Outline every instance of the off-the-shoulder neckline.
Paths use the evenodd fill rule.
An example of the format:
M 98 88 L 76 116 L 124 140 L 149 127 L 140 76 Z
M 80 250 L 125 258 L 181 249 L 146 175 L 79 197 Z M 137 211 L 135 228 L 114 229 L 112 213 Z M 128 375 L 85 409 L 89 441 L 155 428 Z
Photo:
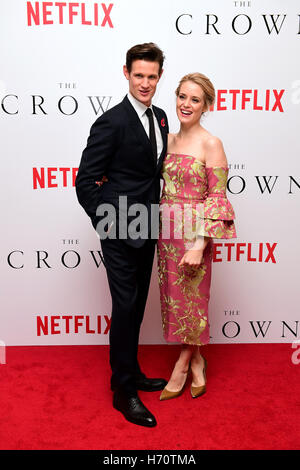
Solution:
M 204 167 L 208 169 L 209 168 L 223 168 L 227 169 L 230 167 L 226 166 L 221 166 L 207 167 L 206 164 L 195 157 L 191 155 L 186 154 L 182 154 L 174 152 L 167 152 L 167 155 L 171 155 L 187 157 L 193 158 L 195 160 L 200 164 L 204 166 Z

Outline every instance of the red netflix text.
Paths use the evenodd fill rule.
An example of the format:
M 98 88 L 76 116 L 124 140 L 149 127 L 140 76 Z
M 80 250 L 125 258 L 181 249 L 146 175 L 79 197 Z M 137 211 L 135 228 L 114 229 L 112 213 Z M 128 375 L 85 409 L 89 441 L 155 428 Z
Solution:
M 242 243 L 227 242 L 223 243 L 214 243 L 213 250 L 213 261 L 216 262 L 228 261 L 226 262 L 235 261 L 239 262 L 243 260 L 249 262 L 262 262 L 266 263 L 271 262 L 276 264 L 276 260 L 274 252 L 277 245 L 277 243 Z
M 47 167 L 49 168 L 42 167 L 38 169 L 34 167 L 33 170 L 33 189 L 37 189 L 65 187 L 74 187 L 75 185 L 76 176 L 78 171 L 78 167 L 72 167 L 74 168 L 66 167 Z
M 107 315 L 99 315 L 95 316 L 85 315 L 53 315 L 47 316 L 37 316 L 37 336 L 45 335 L 66 334 L 102 334 L 106 335 L 109 333 L 111 322 L 111 318 Z
M 223 89 L 217 90 L 216 95 L 215 104 L 209 108 L 211 111 L 242 110 L 273 111 L 285 112 L 284 111 L 281 100 L 285 91 L 284 89 L 279 90 L 273 89 L 262 90 L 254 89 Z
M 73 25 L 75 21 L 76 24 L 99 26 L 103 27 L 107 26 L 111 28 L 114 27 L 110 16 L 113 5 L 111 2 L 108 6 L 104 3 L 99 4 L 97 3 L 61 2 L 31 2 L 27 1 L 27 26 L 38 25 L 67 24 Z

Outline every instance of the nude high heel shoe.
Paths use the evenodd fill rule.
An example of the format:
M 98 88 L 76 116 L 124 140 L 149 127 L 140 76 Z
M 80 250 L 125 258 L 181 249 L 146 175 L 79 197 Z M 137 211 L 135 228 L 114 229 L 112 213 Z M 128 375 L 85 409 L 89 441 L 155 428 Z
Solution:
M 203 373 L 205 381 L 205 384 L 201 386 L 197 387 L 191 385 L 191 394 L 193 398 L 196 398 L 202 395 L 206 392 L 206 372 L 207 362 L 205 358 L 203 356 L 204 362 Z
M 190 366 L 189 369 L 187 373 L 186 374 L 186 378 L 184 383 L 182 387 L 179 391 L 170 391 L 165 387 L 162 392 L 160 396 L 160 399 L 161 401 L 170 399 L 178 397 L 183 393 L 186 383 L 188 376 L 190 372 Z

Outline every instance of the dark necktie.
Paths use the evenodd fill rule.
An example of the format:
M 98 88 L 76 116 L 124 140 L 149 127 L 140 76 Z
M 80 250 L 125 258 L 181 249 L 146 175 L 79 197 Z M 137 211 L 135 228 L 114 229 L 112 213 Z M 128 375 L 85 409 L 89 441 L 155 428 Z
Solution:
M 146 114 L 149 120 L 149 138 L 151 143 L 153 155 L 155 163 L 156 165 L 157 163 L 157 146 L 155 132 L 153 116 L 152 110 L 149 108 L 148 109 L 147 107 Z

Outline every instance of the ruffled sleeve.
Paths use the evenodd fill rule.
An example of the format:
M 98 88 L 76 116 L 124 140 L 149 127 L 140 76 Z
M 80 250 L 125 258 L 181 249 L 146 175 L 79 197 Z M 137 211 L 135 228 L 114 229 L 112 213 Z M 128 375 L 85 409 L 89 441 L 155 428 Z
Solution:
M 235 217 L 233 208 L 226 196 L 226 188 L 229 169 L 226 167 L 206 167 L 207 189 L 205 196 L 203 211 L 204 224 L 202 225 L 203 229 L 202 235 L 213 238 L 220 238 L 227 239 L 236 238 L 236 233 L 234 221 Z

